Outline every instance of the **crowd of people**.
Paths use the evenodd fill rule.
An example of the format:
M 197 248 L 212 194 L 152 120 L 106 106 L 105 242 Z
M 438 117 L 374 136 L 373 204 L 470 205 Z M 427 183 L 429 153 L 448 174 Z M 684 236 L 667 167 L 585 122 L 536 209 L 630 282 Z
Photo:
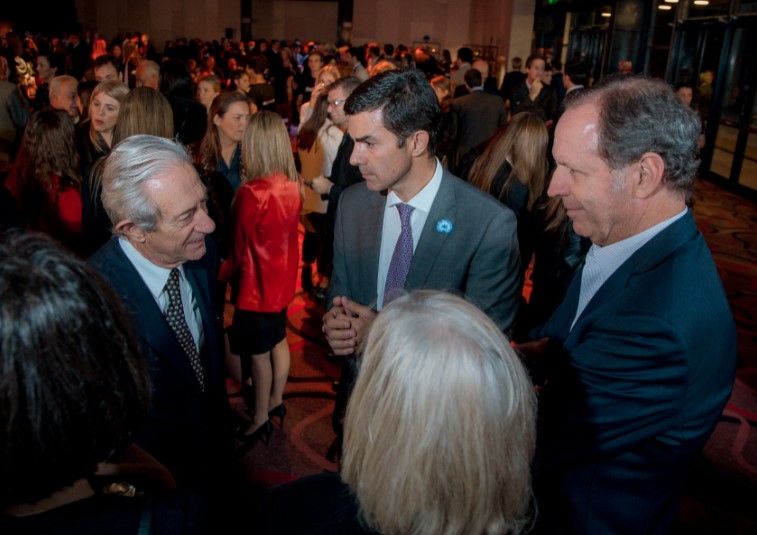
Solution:
M 284 396 L 290 365 L 285 319 L 300 276 L 302 289 L 325 308 L 322 331 L 329 348 L 342 365 L 332 422 L 336 437 L 327 454 L 341 470 L 287 484 L 259 499 L 258 525 L 269 533 L 372 533 L 665 532 L 673 523 L 686 469 L 711 432 L 729 395 L 736 361 L 735 330 L 716 269 L 687 204 L 696 172 L 701 122 L 696 112 L 664 82 L 626 74 L 589 86 L 588 71 L 579 59 L 562 66 L 535 52 L 497 83 L 489 62 L 462 46 L 453 60 L 402 46 L 333 47 L 296 41 L 211 42 L 177 38 L 158 53 L 147 34 L 126 35 L 109 42 L 97 35 L 22 39 L 10 34 L 0 57 L 1 132 L 2 216 L 0 237 L 0 412 L 3 416 L 0 531 L 93 530 L 107 524 L 113 533 L 206 531 L 247 525 L 238 512 L 251 507 L 237 457 L 265 443 L 287 414 Z M 229 410 L 226 377 L 238 381 L 247 409 L 246 418 Z M 235 310 L 230 327 L 224 331 L 224 305 L 229 298 Z

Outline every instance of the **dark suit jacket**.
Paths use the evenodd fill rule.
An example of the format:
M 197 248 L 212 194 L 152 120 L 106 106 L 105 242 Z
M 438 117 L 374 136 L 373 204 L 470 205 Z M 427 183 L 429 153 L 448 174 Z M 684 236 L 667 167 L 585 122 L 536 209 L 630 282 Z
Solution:
M 462 155 L 472 148 L 486 141 L 494 135 L 499 127 L 506 122 L 506 112 L 502 98 L 497 95 L 492 95 L 481 90 L 476 90 L 464 96 L 452 100 L 452 108 L 458 117 L 458 137 L 459 149 Z
M 405 289 L 439 289 L 459 293 L 487 313 L 502 330 L 509 330 L 517 308 L 521 284 L 515 216 L 513 212 L 488 195 L 464 182 L 445 170 L 441 184 L 415 250 L 405 285 Z M 344 295 L 362 304 L 375 307 L 377 300 L 377 278 L 386 195 L 368 190 L 364 183 L 345 190 L 339 204 L 334 242 L 334 264 L 328 302 L 335 296 Z
M 334 184 L 328 193 L 329 201 L 327 214 L 333 226 L 336 216 L 336 212 L 339 200 L 342 193 L 346 188 L 352 185 L 363 181 L 362 175 L 357 167 L 350 164 L 349 160 L 354 148 L 354 142 L 347 132 L 343 137 L 332 165 L 331 175 L 330 179 Z
M 550 120 L 554 120 L 558 111 L 558 102 L 553 88 L 548 85 L 544 85 L 541 90 L 536 99 L 532 101 L 529 97 L 529 91 L 525 81 L 514 87 L 511 99 L 511 107 L 512 115 L 524 111 L 531 111 L 540 115 L 545 121 Z
M 563 303 L 537 335 L 552 338 L 556 368 L 540 397 L 540 424 L 535 467 L 535 490 L 541 517 L 550 533 L 665 533 L 677 513 L 679 493 L 689 461 L 701 449 L 713 429 L 730 394 L 736 363 L 736 334 L 730 310 L 710 253 L 689 212 L 642 247 L 605 282 L 570 329 L 577 306 L 580 286 L 580 272 L 576 275 Z
M 187 357 L 148 288 L 119 245 L 117 237 L 113 237 L 90 259 L 90 263 L 101 273 L 120 296 L 131 319 L 149 368 L 152 387 L 151 405 L 145 426 L 136 438 L 138 443 L 169 468 L 180 483 L 211 475 L 204 473 L 230 443 L 228 402 L 225 391 L 225 379 L 219 333 L 219 322 L 215 315 L 211 291 L 214 286 L 216 276 L 215 250 L 208 239 L 208 252 L 201 260 L 184 263 L 184 271 L 190 283 L 202 317 L 204 342 L 201 354 L 206 371 L 207 391 L 202 392 Z

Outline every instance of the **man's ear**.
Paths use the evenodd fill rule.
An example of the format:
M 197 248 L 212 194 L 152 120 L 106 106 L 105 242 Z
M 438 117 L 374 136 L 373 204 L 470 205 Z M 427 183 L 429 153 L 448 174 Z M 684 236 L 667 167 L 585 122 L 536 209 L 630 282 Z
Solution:
M 635 195 L 639 198 L 647 198 L 651 196 L 663 186 L 663 179 L 665 171 L 665 163 L 663 159 L 659 154 L 652 152 L 648 152 L 643 154 L 638 163 L 637 176 L 635 181 Z
M 122 220 L 114 226 L 114 230 L 117 234 L 125 236 L 130 242 L 143 243 L 146 241 L 146 231 L 145 231 L 130 220 Z
M 415 132 L 411 135 L 409 143 L 411 148 L 411 153 L 413 157 L 418 157 L 423 156 L 426 154 L 430 138 L 428 132 L 424 130 L 420 130 Z

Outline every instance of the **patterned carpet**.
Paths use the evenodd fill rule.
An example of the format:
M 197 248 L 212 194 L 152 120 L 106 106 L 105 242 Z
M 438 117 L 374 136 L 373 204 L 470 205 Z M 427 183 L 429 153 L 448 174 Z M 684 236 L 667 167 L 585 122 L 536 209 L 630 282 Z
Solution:
M 680 532 L 757 533 L 757 429 L 757 338 L 757 268 L 757 206 L 752 202 L 725 191 L 710 182 L 699 181 L 695 191 L 694 210 L 698 224 L 713 253 L 738 327 L 740 366 L 732 398 L 714 434 L 692 472 L 682 509 Z M 243 455 L 243 469 L 251 482 L 264 486 L 327 470 L 335 470 L 336 466 L 324 457 L 333 437 L 330 419 L 334 398 L 332 383 L 339 376 L 339 363 L 329 360 L 320 328 L 324 309 L 299 290 L 289 310 L 288 339 L 292 354 L 292 366 L 285 396 L 288 412 L 284 428 L 276 427 L 268 447 L 260 443 Z M 243 408 L 240 398 L 232 396 L 232 402 L 238 411 Z M 229 381 L 229 391 L 238 390 L 238 386 Z

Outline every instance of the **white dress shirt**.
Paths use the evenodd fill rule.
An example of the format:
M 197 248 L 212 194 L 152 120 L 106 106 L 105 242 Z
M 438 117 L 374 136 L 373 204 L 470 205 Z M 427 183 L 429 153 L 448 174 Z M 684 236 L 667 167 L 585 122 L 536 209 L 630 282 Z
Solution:
M 388 192 L 383 218 L 382 232 L 377 281 L 377 310 L 381 310 L 383 306 L 384 291 L 388 271 L 397 241 L 401 232 L 401 222 L 398 209 L 394 206 L 403 202 L 392 190 Z M 434 174 L 428 184 L 411 199 L 405 203 L 414 208 L 411 215 L 411 224 L 413 239 L 413 251 L 415 251 L 429 213 L 441 184 L 443 169 L 438 159 L 436 159 L 436 166 Z
M 121 236 L 118 243 L 127 257 L 137 271 L 155 300 L 164 316 L 169 305 L 169 298 L 165 288 L 171 270 L 157 265 L 145 258 L 125 237 Z M 202 320 L 197 302 L 194 298 L 191 286 L 184 273 L 183 266 L 178 266 L 179 274 L 180 290 L 184 314 L 189 330 L 198 349 L 202 347 Z
M 686 214 L 687 209 L 684 210 L 672 217 L 653 226 L 638 234 L 612 244 L 602 247 L 593 243 L 586 256 L 581 278 L 581 283 L 578 306 L 571 326 L 571 330 L 581 314 L 593 297 L 610 276 L 637 251 L 663 230 Z

